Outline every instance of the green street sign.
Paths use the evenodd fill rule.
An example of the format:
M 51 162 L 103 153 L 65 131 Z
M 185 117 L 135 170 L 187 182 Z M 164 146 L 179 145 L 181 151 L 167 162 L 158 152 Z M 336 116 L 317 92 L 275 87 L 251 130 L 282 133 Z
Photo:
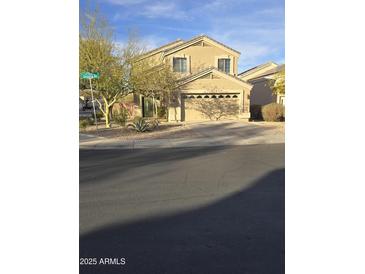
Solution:
M 84 72 L 80 74 L 80 77 L 83 79 L 98 79 L 100 74 L 98 72 L 96 73 Z

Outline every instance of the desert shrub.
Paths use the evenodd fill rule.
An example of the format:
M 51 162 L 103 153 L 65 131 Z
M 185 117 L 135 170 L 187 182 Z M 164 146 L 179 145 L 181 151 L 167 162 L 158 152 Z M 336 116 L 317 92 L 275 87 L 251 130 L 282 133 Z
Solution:
M 128 128 L 131 128 L 138 132 L 145 132 L 150 130 L 151 128 L 149 123 L 144 119 L 140 117 L 136 117 L 132 123 L 128 124 Z
M 159 125 L 159 120 L 157 119 L 153 119 L 148 122 L 148 123 L 151 130 L 152 130 L 156 129 Z
M 262 106 L 260 105 L 252 105 L 251 104 L 250 109 L 251 118 L 257 120 L 261 120 L 263 119 L 262 114 Z
M 88 119 L 80 119 L 79 122 L 79 126 L 80 130 L 85 130 L 89 124 L 89 123 Z
M 271 104 L 264 105 L 262 108 L 262 115 L 264 120 L 267 121 L 283 121 L 285 118 L 284 110 L 284 106 L 280 104 L 274 103 L 269 103 Z
M 128 109 L 122 108 L 117 111 L 113 113 L 113 121 L 118 124 L 122 126 L 125 126 L 127 121 L 129 117 L 129 114 L 127 110 Z
M 97 110 L 96 111 L 96 117 L 97 121 L 101 121 L 101 118 L 105 117 L 104 116 L 102 112 Z M 91 120 L 93 122 L 95 120 L 94 116 L 94 112 L 92 111 L 90 114 L 89 120 Z

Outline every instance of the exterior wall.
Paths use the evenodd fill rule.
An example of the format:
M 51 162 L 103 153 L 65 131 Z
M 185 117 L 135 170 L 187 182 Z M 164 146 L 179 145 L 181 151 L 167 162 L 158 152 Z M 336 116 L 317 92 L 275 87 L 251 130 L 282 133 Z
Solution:
M 169 62 L 172 67 L 173 57 L 187 57 L 188 61 L 187 73 L 180 76 L 185 76 L 196 73 L 205 69 L 209 67 L 218 67 L 218 58 L 227 58 L 231 59 L 231 68 L 230 74 L 237 74 L 238 59 L 239 55 L 233 55 L 222 49 L 204 42 L 200 42 L 180 50 L 170 55 L 166 56 L 166 62 Z
M 250 112 L 249 108 L 250 104 L 250 89 L 244 88 L 233 80 L 228 80 L 211 74 L 182 86 L 175 98 L 179 98 L 173 102 L 174 105 L 169 108 L 169 121 L 185 121 L 185 119 L 194 120 L 206 120 L 212 119 L 209 114 L 209 108 L 211 113 L 219 115 L 219 111 L 223 110 L 227 110 L 227 114 L 221 115 L 221 119 L 243 119 L 248 120 L 250 117 Z M 204 97 L 204 95 L 212 94 L 236 96 L 238 98 L 220 98 L 218 99 L 208 98 L 200 100 L 194 99 L 184 99 L 184 96 L 189 94 Z
M 120 103 L 124 103 L 128 105 L 133 105 L 134 107 L 134 116 L 142 116 L 142 112 L 140 96 L 137 95 L 133 93 L 122 98 L 119 102 L 119 103 L 114 104 L 113 109 L 113 111 L 119 111 L 121 107 Z
M 251 100 L 251 105 L 265 105 L 274 102 L 276 102 L 276 96 L 272 94 L 272 91 L 269 85 L 269 79 L 264 79 L 266 78 L 251 82 L 253 85 L 253 87 L 251 91 L 250 102 Z
M 180 92 L 178 92 L 171 101 L 168 110 L 168 121 L 179 122 L 183 121 L 182 120 L 181 115 L 181 96 Z

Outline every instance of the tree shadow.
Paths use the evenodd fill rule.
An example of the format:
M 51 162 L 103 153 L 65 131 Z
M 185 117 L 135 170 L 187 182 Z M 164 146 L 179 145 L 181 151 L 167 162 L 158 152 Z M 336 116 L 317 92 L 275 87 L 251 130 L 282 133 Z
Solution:
M 126 257 L 126 266 L 105 265 L 89 266 L 80 266 L 80 273 L 221 273 L 279 274 L 284 272 L 284 169 L 276 169 L 255 181 L 250 187 L 220 200 L 209 205 L 166 216 L 149 218 L 130 223 L 122 223 L 109 226 L 100 229 L 80 236 L 80 257 L 108 257 L 117 258 Z
M 263 136 L 269 132 L 277 128 L 274 126 L 265 126 L 265 127 L 252 124 L 241 124 L 236 121 L 224 121 L 216 123 L 214 122 L 210 123 L 210 122 L 200 124 L 191 130 L 198 132 L 205 137 L 229 136 L 233 138 L 236 137 L 241 137 L 247 140 L 256 137 Z
M 225 148 L 221 146 L 216 146 L 212 147 L 202 147 L 180 148 L 159 148 L 155 149 L 151 148 L 128 150 L 114 150 L 110 149 L 100 150 L 91 150 L 83 149 L 79 151 L 80 163 L 80 177 L 79 181 L 80 185 L 85 184 L 90 184 L 94 182 L 99 182 L 101 178 L 104 181 L 109 178 L 122 176 L 125 172 L 129 171 L 150 165 L 179 160 L 190 159 L 204 155 L 213 154 Z M 119 163 L 123 163 L 122 167 Z
M 209 99 L 202 99 L 194 100 L 194 102 L 190 102 L 189 105 L 192 109 L 196 110 L 198 113 L 202 113 L 204 117 L 214 121 L 217 121 L 226 118 L 238 118 L 239 106 L 236 99 L 221 99 L 217 97 L 224 95 L 213 95 L 217 98 Z M 190 99 L 185 99 L 188 100 Z

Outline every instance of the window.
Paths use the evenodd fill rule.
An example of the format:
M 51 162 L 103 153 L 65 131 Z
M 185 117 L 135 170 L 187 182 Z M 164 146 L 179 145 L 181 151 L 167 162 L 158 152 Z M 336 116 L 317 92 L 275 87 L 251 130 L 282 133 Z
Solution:
M 218 98 L 224 98 L 224 96 L 223 95 L 219 95 Z
M 209 98 L 209 96 L 207 95 L 205 95 L 204 98 Z
M 231 60 L 227 58 L 222 58 L 218 59 L 218 70 L 226 73 L 230 73 L 230 62 Z
M 178 57 L 174 57 L 173 60 L 173 71 L 176 72 L 186 72 L 187 70 L 187 58 Z

